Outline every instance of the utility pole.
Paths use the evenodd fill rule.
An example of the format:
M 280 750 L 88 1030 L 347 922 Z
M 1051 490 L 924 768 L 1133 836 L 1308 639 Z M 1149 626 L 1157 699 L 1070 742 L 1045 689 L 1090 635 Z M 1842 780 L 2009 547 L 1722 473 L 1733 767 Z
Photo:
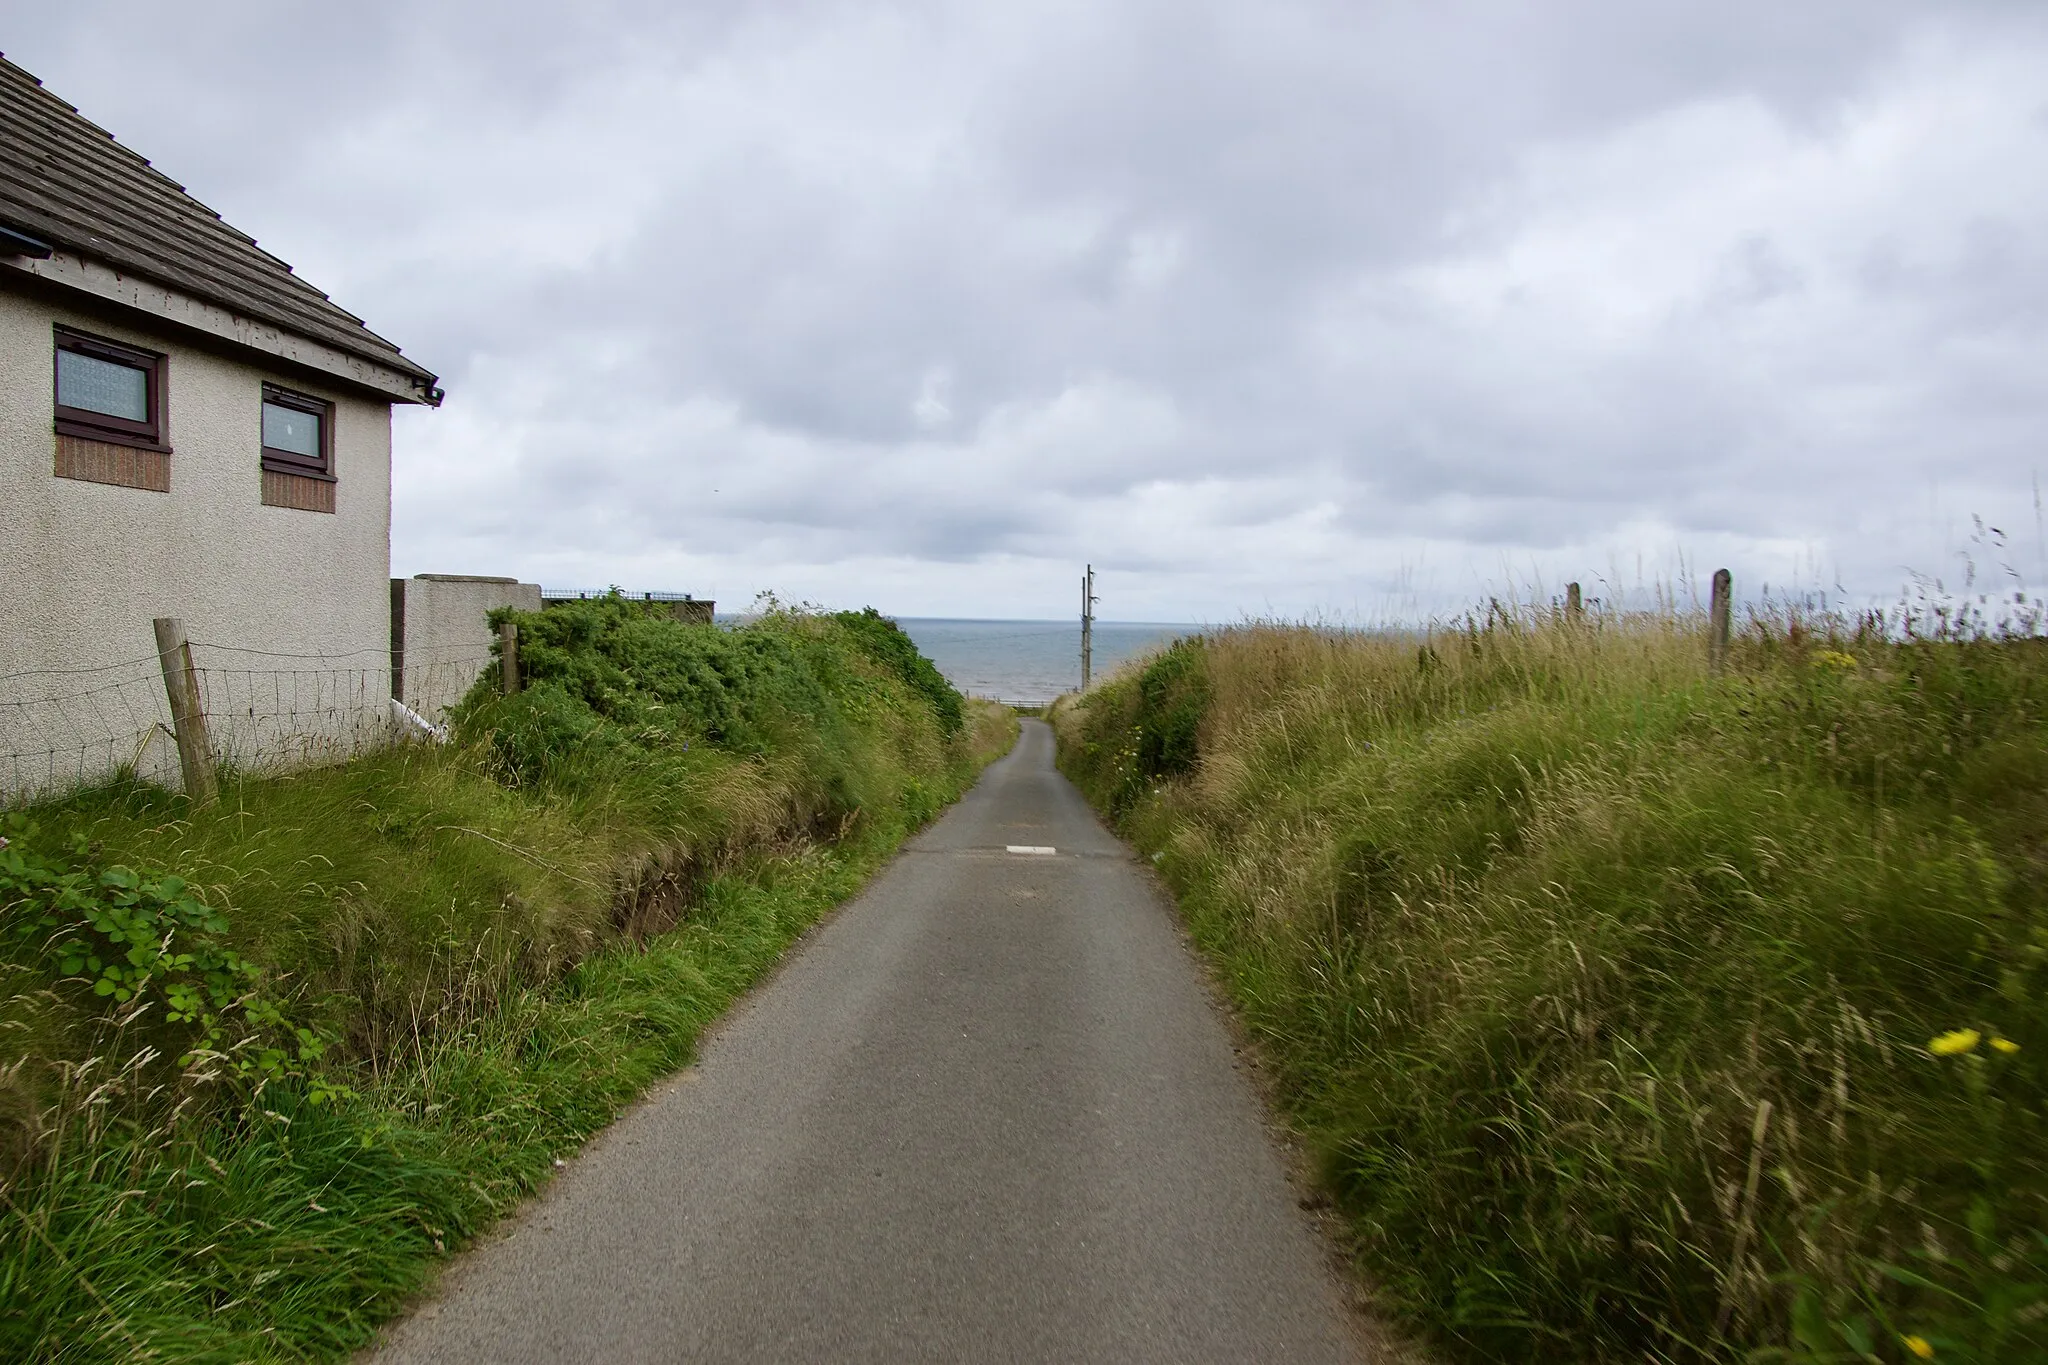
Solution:
M 1099 599 L 1093 592 L 1093 577 L 1092 564 L 1087 566 L 1082 581 L 1081 651 L 1081 673 L 1083 691 L 1090 685 L 1092 671 L 1092 644 L 1093 606 Z

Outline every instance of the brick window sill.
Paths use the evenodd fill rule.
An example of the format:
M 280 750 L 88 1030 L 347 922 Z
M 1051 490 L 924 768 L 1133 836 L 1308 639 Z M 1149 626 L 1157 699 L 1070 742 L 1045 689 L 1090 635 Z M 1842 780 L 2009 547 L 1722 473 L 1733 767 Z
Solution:
M 335 482 L 330 478 L 318 478 L 266 468 L 261 471 L 262 505 L 298 510 L 332 514 L 336 511 Z
M 56 436 L 54 473 L 58 477 L 165 493 L 170 492 L 170 452 L 61 433 Z

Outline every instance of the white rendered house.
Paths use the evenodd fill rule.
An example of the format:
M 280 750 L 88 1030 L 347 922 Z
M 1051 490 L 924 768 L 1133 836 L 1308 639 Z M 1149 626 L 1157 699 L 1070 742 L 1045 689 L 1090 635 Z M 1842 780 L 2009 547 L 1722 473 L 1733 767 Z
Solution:
M 136 660 L 146 681 L 156 666 L 152 618 L 179 617 L 193 640 L 215 648 L 224 757 L 235 757 L 235 716 L 260 730 L 265 710 L 334 717 L 349 706 L 342 677 L 360 660 L 362 705 L 383 714 L 389 699 L 391 407 L 441 402 L 437 379 L 17 67 L 0 58 L 0 791 L 92 778 L 130 763 L 153 777 L 177 771 L 152 745 L 141 692 L 125 692 Z

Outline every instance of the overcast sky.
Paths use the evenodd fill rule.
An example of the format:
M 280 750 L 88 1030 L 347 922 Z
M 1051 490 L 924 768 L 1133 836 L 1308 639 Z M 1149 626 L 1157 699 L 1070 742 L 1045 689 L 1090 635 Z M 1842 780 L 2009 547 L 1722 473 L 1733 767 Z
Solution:
M 758 592 L 913 615 L 1067 616 L 1092 559 L 1109 618 L 1218 621 L 1250 614 L 1412 618 L 1508 588 L 1540 592 L 1580 577 L 1594 594 L 1731 567 L 1747 593 L 1767 583 L 1895 599 L 1910 569 L 1954 579 L 1977 514 L 2010 533 L 2012 568 L 2047 587 L 2036 473 L 2048 465 L 2048 5 L 2036 0 L 1631 0 L 840 3 L 115 3 L 6 4 L 0 49 L 428 367 L 448 388 L 444 408 L 397 416 L 393 571 L 510 573 L 552 585 L 684 589 L 738 607 Z

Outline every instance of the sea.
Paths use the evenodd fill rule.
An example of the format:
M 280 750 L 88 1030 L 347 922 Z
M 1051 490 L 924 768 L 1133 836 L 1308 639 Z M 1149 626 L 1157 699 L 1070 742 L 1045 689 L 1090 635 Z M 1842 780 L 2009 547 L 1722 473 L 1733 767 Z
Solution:
M 1054 621 L 897 618 L 900 626 L 955 687 L 966 694 L 1022 704 L 1042 704 L 1081 685 L 1079 621 Z M 1092 668 L 1097 679 L 1127 660 L 1199 631 L 1198 625 L 1096 621 L 1093 631 Z

